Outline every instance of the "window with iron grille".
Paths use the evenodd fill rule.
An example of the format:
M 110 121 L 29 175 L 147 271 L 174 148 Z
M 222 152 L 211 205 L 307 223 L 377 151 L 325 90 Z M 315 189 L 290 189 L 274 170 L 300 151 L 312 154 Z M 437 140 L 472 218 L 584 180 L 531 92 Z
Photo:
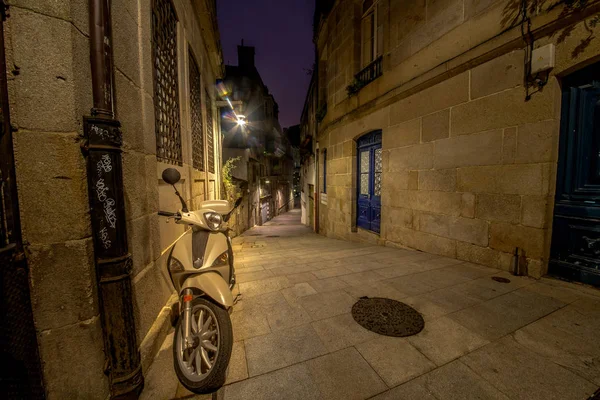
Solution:
M 201 77 L 199 68 L 190 49 L 189 54 L 190 94 L 191 135 L 192 137 L 192 157 L 193 167 L 200 171 L 204 171 L 204 147 L 201 96 Z
M 212 104 L 212 100 L 208 91 L 206 91 L 206 104 L 207 126 L 207 142 L 208 158 L 207 156 L 208 164 L 208 171 L 211 173 L 215 173 L 214 141 L 213 116 Z
M 152 55 L 154 66 L 153 70 L 154 90 L 155 125 L 157 157 L 159 161 L 182 165 L 182 152 L 179 116 L 177 62 L 177 17 L 171 0 L 153 0 L 152 7 Z

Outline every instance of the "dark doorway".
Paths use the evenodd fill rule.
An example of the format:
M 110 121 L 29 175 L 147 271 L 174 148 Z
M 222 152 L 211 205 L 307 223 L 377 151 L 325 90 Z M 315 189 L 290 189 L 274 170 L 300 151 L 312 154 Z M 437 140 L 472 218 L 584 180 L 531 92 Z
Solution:
M 551 258 L 549 268 L 550 273 L 567 279 L 600 286 L 600 64 L 594 64 L 563 79 L 561 126 L 556 194 L 554 212 Z
M 382 149 L 381 144 L 382 132 L 379 130 L 367 134 L 361 137 L 357 141 L 357 157 L 358 161 L 357 176 L 357 226 L 378 233 L 380 232 L 381 207 L 382 157 Z

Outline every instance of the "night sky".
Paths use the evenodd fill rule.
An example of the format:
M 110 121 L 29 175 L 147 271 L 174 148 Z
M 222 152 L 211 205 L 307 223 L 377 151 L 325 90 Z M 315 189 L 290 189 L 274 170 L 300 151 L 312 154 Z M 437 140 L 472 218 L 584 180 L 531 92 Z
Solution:
M 225 63 L 231 65 L 237 65 L 237 47 L 244 38 L 244 44 L 256 48 L 256 66 L 264 82 L 274 96 L 280 108 L 279 120 L 282 127 L 287 127 L 299 123 L 310 78 L 306 70 L 312 68 L 314 57 L 314 50 L 312 40 L 312 22 L 315 0 L 217 0 L 219 28 Z

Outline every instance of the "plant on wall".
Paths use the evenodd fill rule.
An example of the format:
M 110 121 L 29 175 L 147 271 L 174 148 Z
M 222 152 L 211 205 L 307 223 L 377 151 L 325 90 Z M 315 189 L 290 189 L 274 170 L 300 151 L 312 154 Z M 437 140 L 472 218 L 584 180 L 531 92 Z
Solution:
M 366 84 L 365 82 L 356 78 L 355 78 L 352 84 L 348 85 L 346 89 L 348 94 L 348 96 L 352 96 L 359 92 L 361 88 L 365 86 Z
M 236 187 L 233 183 L 232 174 L 231 176 L 232 172 L 237 166 L 234 164 L 242 158 L 240 156 L 228 159 L 224 164 L 222 168 L 222 176 L 224 188 L 225 189 L 226 199 L 232 202 L 236 199 Z
M 327 113 L 327 103 L 323 103 L 319 108 L 316 113 L 316 116 L 317 122 L 321 122 L 323 120 Z

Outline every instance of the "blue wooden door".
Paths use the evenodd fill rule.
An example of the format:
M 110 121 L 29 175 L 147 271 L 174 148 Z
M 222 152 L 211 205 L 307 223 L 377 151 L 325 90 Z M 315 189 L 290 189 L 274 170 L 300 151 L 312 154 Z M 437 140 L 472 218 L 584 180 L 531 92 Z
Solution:
M 600 286 L 600 65 L 596 64 L 586 68 L 564 79 L 563 84 L 561 127 L 559 154 L 551 252 L 549 269 L 549 273 L 569 279 Z
M 381 139 L 381 131 L 375 131 L 360 138 L 357 143 L 358 148 L 357 189 L 358 194 L 357 199 L 357 226 L 378 233 L 380 232 L 381 207 L 382 156 Z

